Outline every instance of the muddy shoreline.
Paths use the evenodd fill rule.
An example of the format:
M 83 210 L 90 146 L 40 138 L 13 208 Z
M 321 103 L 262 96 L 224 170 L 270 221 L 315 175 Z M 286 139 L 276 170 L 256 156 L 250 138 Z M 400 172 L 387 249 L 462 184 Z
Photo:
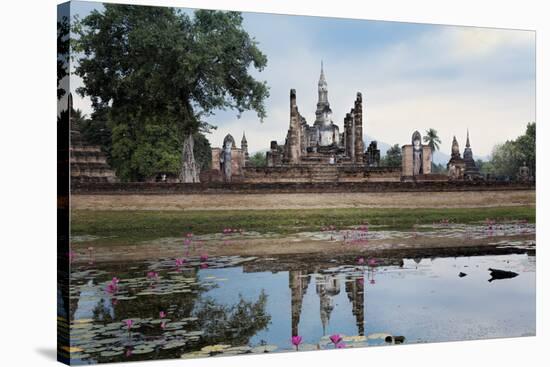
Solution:
M 353 256 L 380 257 L 434 257 L 465 256 L 535 252 L 535 234 L 495 236 L 475 239 L 453 238 L 442 239 L 437 237 L 420 236 L 406 239 L 400 238 L 377 240 L 371 240 L 367 243 L 351 244 L 344 244 L 339 241 L 303 239 L 296 236 L 287 236 L 274 238 L 252 239 L 243 239 L 223 243 L 206 241 L 191 246 L 188 257 L 198 257 L 203 254 L 210 256 L 277 257 L 282 259 L 286 257 Z M 174 239 L 172 242 L 159 240 L 133 245 L 103 246 L 93 246 L 83 243 L 74 243 L 71 250 L 75 253 L 74 264 L 91 262 L 102 263 L 126 261 L 138 261 L 184 257 L 185 250 L 181 240 Z M 532 242 L 533 246 L 513 245 L 505 245 L 510 242 L 523 243 Z

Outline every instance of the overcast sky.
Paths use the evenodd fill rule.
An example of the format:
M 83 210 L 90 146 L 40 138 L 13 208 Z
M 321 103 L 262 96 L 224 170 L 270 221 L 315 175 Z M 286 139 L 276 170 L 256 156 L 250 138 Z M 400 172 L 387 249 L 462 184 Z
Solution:
M 488 156 L 494 145 L 516 137 L 524 132 L 527 122 L 535 121 L 535 33 L 531 31 L 510 30 L 314 17 L 243 13 L 244 27 L 259 43 L 259 48 L 267 55 L 268 64 L 262 73 L 254 72 L 256 78 L 267 81 L 270 88 L 270 96 L 266 103 L 268 117 L 261 123 L 254 112 L 245 112 L 239 120 L 235 111 L 221 111 L 209 118 L 209 122 L 219 127 L 208 138 L 213 146 L 220 146 L 225 135 L 231 133 L 239 143 L 244 130 L 247 137 L 250 152 L 268 149 L 270 140 L 284 141 L 289 123 L 289 91 L 296 88 L 298 108 L 311 125 L 314 121 L 321 59 L 324 64 L 334 122 L 342 127 L 345 113 L 349 112 L 358 91 L 363 93 L 363 124 L 364 134 L 390 144 L 408 144 L 415 129 L 422 133 L 429 128 L 434 128 L 440 133 L 442 153 L 450 153 L 453 134 L 457 137 L 462 152 L 468 127 L 474 156 Z M 87 14 L 92 9 L 102 7 L 91 3 L 73 3 L 73 13 Z M 90 115 L 90 100 L 80 98 L 73 92 L 75 106 Z M 82 82 L 73 77 L 71 88 L 76 87 Z

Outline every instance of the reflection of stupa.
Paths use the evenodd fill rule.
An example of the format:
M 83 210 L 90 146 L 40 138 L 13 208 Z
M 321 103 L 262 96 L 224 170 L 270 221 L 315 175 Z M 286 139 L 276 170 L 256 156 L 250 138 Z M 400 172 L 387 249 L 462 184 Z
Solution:
M 336 275 L 324 275 L 316 278 L 316 292 L 319 296 L 320 300 L 320 316 L 322 324 L 323 330 L 323 335 L 326 335 L 326 328 L 330 319 L 330 315 L 334 307 L 333 299 L 332 298 L 340 293 L 340 284 L 339 280 Z
M 316 292 L 319 297 L 320 307 L 320 317 L 323 330 L 323 335 L 326 335 L 327 327 L 329 326 L 331 314 L 335 307 L 334 301 L 334 297 L 341 293 L 339 274 L 316 274 Z M 305 295 L 311 279 L 310 275 L 312 271 L 302 270 L 289 270 L 289 287 L 291 291 L 291 322 L 292 336 L 299 335 L 299 325 L 303 301 Z M 347 278 L 345 286 L 347 297 L 351 304 L 353 315 L 356 321 L 358 335 L 364 335 L 364 320 L 365 316 L 364 307 L 364 282 L 363 278 Z
M 348 278 L 345 285 L 346 291 L 348 298 L 352 304 L 352 312 L 355 317 L 358 330 L 358 335 L 364 335 L 364 278 Z
M 289 271 L 289 286 L 291 290 L 291 318 L 292 336 L 298 335 L 298 328 L 302 306 L 303 298 L 307 290 L 310 281 L 310 277 L 308 276 L 306 271 Z

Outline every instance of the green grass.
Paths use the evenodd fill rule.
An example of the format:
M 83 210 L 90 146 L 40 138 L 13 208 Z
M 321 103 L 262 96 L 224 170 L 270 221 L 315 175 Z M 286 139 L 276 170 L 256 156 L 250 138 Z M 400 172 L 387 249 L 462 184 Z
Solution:
M 78 210 L 72 211 L 72 235 L 89 235 L 101 237 L 97 242 L 105 245 L 128 244 L 165 237 L 177 237 L 189 232 L 201 234 L 220 232 L 225 228 L 242 228 L 249 231 L 270 232 L 285 234 L 311 230 L 318 230 L 323 226 L 333 225 L 339 228 L 361 224 L 367 221 L 373 225 L 386 225 L 393 229 L 409 229 L 415 224 L 431 224 L 445 218 L 452 222 L 465 224 L 483 221 L 488 217 L 500 222 L 525 219 L 531 223 L 535 221 L 535 207 L 494 207 L 490 208 L 417 209 L 394 209 L 390 208 L 378 209 L 352 208 L 344 209 L 272 210 L 231 210 L 209 211 L 104 211 Z

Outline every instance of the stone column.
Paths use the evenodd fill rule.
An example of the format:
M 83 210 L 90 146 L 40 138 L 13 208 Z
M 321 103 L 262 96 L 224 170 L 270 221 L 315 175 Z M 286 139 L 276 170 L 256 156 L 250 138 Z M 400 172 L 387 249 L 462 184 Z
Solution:
M 300 125 L 301 121 L 300 117 L 296 103 L 296 91 L 293 89 L 291 89 L 290 94 L 290 123 L 288 135 L 289 153 L 288 151 L 289 156 L 288 159 L 290 164 L 295 164 L 299 163 L 301 153 L 301 149 L 300 145 L 301 141 L 301 127 Z
M 192 134 L 188 134 L 183 143 L 182 154 L 182 164 L 180 174 L 180 182 L 189 183 L 195 183 L 199 182 L 199 168 L 195 160 L 193 151 L 194 143 L 193 136 Z
M 355 161 L 357 163 L 363 163 L 364 145 L 363 139 L 362 118 L 362 94 L 358 91 L 355 102 L 353 118 L 354 124 L 354 130 L 355 134 L 354 139 Z

